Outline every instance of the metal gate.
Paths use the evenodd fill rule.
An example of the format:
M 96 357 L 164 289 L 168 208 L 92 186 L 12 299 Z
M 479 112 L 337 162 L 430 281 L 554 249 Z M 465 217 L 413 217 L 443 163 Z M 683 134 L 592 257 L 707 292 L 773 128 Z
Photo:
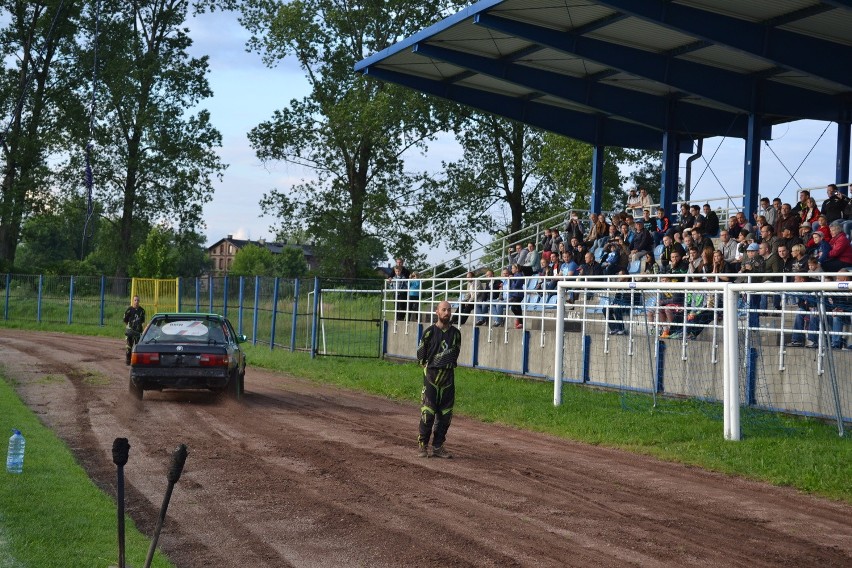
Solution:
M 313 328 L 315 334 L 312 343 L 315 347 L 315 354 L 346 357 L 381 358 L 382 308 L 382 285 L 374 280 L 320 279 L 319 296 L 314 300 L 316 324 Z

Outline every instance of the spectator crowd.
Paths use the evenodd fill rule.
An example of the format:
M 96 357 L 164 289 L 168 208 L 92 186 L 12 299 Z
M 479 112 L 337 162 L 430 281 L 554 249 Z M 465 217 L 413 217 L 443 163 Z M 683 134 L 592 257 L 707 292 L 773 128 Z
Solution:
M 662 208 L 655 208 L 645 188 L 629 192 L 625 210 L 607 215 L 593 211 L 585 218 L 572 211 L 561 225 L 544 229 L 541 235 L 509 248 L 499 279 L 490 269 L 478 277 L 472 272 L 467 273 L 454 317 L 457 324 L 465 324 L 473 311 L 476 325 L 504 326 L 506 306 L 513 312 L 515 328 L 522 328 L 523 302 L 529 280 L 534 275 L 534 286 L 546 302 L 554 293 L 559 279 L 603 275 L 620 278 L 654 275 L 664 281 L 683 279 L 752 282 L 790 282 L 793 291 L 796 283 L 812 280 L 817 272 L 840 273 L 839 280 L 847 280 L 852 270 L 852 202 L 831 183 L 821 204 L 806 190 L 800 191 L 795 205 L 763 197 L 751 220 L 741 211 L 723 221 L 709 204 L 681 204 L 677 215 L 671 219 Z M 714 316 L 713 294 L 670 294 L 660 300 L 656 315 L 662 327 L 662 337 L 677 337 L 684 330 L 694 338 Z M 417 311 L 419 280 L 398 261 L 389 285 L 396 290 L 397 320 Z M 813 347 L 819 323 L 813 295 L 797 297 L 798 310 L 791 345 Z M 826 325 L 837 332 L 850 323 L 850 306 L 839 300 L 832 302 Z M 751 294 L 749 323 L 756 326 L 759 310 L 780 307 L 777 295 Z M 620 318 L 610 322 L 610 335 L 625 334 Z M 629 304 L 629 293 L 615 296 L 615 305 Z M 844 343 L 839 335 L 832 335 L 832 347 L 842 348 Z M 575 301 L 577 293 L 568 293 L 569 305 Z M 615 316 L 622 316 L 620 308 L 615 308 Z

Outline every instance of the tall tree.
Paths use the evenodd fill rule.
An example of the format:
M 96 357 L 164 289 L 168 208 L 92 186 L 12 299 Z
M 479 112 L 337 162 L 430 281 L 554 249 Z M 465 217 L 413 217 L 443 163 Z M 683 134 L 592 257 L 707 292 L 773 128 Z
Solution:
M 93 45 L 81 54 L 81 62 L 98 65 L 100 95 L 97 108 L 95 138 L 98 143 L 94 156 L 96 192 L 109 218 L 116 220 L 118 257 L 121 261 L 116 268 L 116 275 L 124 276 L 140 240 L 134 232 L 140 221 L 152 225 L 167 221 L 178 233 L 201 225 L 202 206 L 212 198 L 212 182 L 225 168 L 214 149 L 221 145 L 221 135 L 211 124 L 208 110 L 190 111 L 212 94 L 206 77 L 209 71 L 207 57 L 193 58 L 186 53 L 191 41 L 185 26 L 190 6 L 189 0 L 101 0 L 98 40 L 98 61 L 94 60 Z M 69 165 L 72 171 L 82 171 L 80 155 L 75 155 Z M 89 13 L 85 28 L 94 29 L 93 14 Z
M 524 227 L 572 208 L 588 209 L 590 205 L 593 148 L 588 144 L 536 129 L 522 123 L 486 114 L 472 113 L 455 136 L 463 151 L 463 157 L 455 162 L 443 164 L 443 175 L 431 181 L 430 197 L 423 208 L 424 223 L 430 219 L 439 221 L 442 230 L 435 225 L 432 234 L 438 236 L 454 251 L 470 250 L 473 236 L 479 233 L 498 234 L 514 233 Z M 625 199 L 621 188 L 627 177 L 620 171 L 648 159 L 644 152 L 608 147 L 605 153 L 604 176 L 604 209 L 610 209 Z
M 0 19 L 5 25 L 0 31 L 0 54 L 5 64 L 0 78 L 0 107 L 3 116 L 0 126 L 0 162 L 3 168 L 0 184 L 0 270 L 10 270 L 13 264 L 23 221 L 38 205 L 47 193 L 48 175 L 47 160 L 60 138 L 56 134 L 62 130 L 64 102 L 73 94 L 68 84 L 58 79 L 57 66 L 68 64 L 60 61 L 62 55 L 68 55 L 76 31 L 79 12 L 78 3 L 60 0 L 3 0 L 0 4 Z
M 403 154 L 415 148 L 425 149 L 425 142 L 450 123 L 447 108 L 412 90 L 368 79 L 353 72 L 353 64 L 436 21 L 449 2 L 422 2 L 415 0 L 366 0 L 357 4 L 327 0 L 246 0 L 241 21 L 252 34 L 249 47 L 260 53 L 270 67 L 286 57 L 295 57 L 306 74 L 312 92 L 302 100 L 291 100 L 289 106 L 252 130 L 248 138 L 263 161 L 282 160 L 310 168 L 316 177 L 291 188 L 272 190 L 260 202 L 266 214 L 278 217 L 283 232 L 292 232 L 300 224 L 322 248 L 321 266 L 351 278 L 368 271 L 389 252 L 411 258 L 425 230 L 414 221 L 424 175 L 409 172 L 404 169 Z

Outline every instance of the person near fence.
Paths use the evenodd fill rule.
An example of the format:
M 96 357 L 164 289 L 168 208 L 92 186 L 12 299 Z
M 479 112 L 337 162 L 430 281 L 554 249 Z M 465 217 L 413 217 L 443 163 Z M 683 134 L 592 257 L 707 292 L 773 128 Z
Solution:
M 504 316 L 507 304 L 509 300 L 509 285 L 510 273 L 508 268 L 501 269 L 501 279 L 494 282 L 495 286 L 492 290 L 492 304 L 491 311 L 494 316 L 492 327 L 500 327 L 504 325 Z
M 794 320 L 791 340 L 787 345 L 791 347 L 803 347 L 813 348 L 817 347 L 817 332 L 819 328 L 818 300 L 814 294 L 803 294 L 796 297 L 796 303 L 799 309 Z M 798 274 L 794 277 L 796 282 L 810 282 L 815 280 L 804 274 Z M 807 327 L 809 333 L 806 338 L 803 332 Z
M 463 291 L 460 295 L 459 299 L 460 325 L 464 325 L 468 319 L 468 315 L 473 311 L 479 284 L 472 271 L 466 272 L 465 281 L 462 283 Z M 459 317 L 453 317 L 453 323 L 459 323 Z
M 688 291 L 685 295 L 686 331 L 688 339 L 695 339 L 699 336 L 706 326 L 714 320 L 715 314 L 714 307 L 715 293 L 706 291 L 697 291 Z
M 613 296 L 611 305 L 607 309 L 608 316 L 607 320 L 609 331 L 609 335 L 626 335 L 627 331 L 624 323 L 624 319 L 634 307 L 641 305 L 642 301 L 642 294 L 638 290 L 628 289 L 618 289 Z M 618 281 L 630 281 L 625 270 L 620 270 Z
M 408 284 L 408 299 L 409 321 L 419 321 L 419 306 L 421 282 L 417 273 L 415 272 L 411 272 Z
M 489 269 L 485 272 L 484 277 L 478 284 L 478 290 L 476 298 L 477 305 L 475 311 L 477 317 L 475 323 L 476 326 L 482 326 L 488 324 L 488 317 L 492 300 L 492 286 L 499 282 L 494 280 L 494 274 L 493 270 Z
M 123 321 L 126 325 L 125 329 L 126 345 L 126 354 L 125 361 L 128 366 L 131 362 L 131 356 L 133 348 L 139 339 L 144 325 L 146 316 L 145 311 L 140 304 L 140 299 L 138 295 L 133 295 L 131 304 L 126 310 L 124 314 Z
M 443 447 L 451 421 L 455 395 L 454 380 L 454 368 L 456 367 L 461 345 L 461 332 L 452 325 L 452 308 L 448 301 L 441 301 L 436 308 L 437 322 L 425 329 L 417 350 L 417 359 L 419 364 L 424 367 L 424 378 L 421 396 L 421 411 L 418 440 L 419 446 L 419 457 L 427 458 L 430 440 L 432 444 L 432 458 L 452 458 L 451 454 Z
M 746 256 L 743 260 L 739 271 L 742 275 L 738 281 L 747 283 L 758 282 L 762 282 L 764 278 L 757 278 L 753 279 L 750 275 L 763 273 L 765 260 L 759 253 L 760 247 L 757 243 L 750 243 L 746 249 Z M 762 294 L 752 292 L 747 294 L 748 298 L 748 326 L 753 329 L 759 327 L 759 320 L 760 316 L 759 312 L 762 299 Z
M 511 268 L 512 273 L 509 282 L 509 293 L 508 300 L 512 313 L 516 316 L 521 316 L 522 312 L 522 305 L 524 298 L 524 293 L 525 281 L 524 276 L 518 264 L 513 264 Z M 516 317 L 514 328 L 518 329 L 523 329 L 523 324 L 520 318 Z
M 408 280 L 403 271 L 403 266 L 398 262 L 393 269 L 394 275 L 389 279 L 388 288 L 395 290 L 395 300 L 396 315 L 395 317 L 397 321 L 404 321 L 408 305 Z
M 844 326 L 852 323 L 852 302 L 850 302 L 849 296 L 845 296 L 834 294 L 826 296 L 825 307 L 828 318 L 828 327 L 832 333 L 830 340 L 831 349 L 842 349 L 845 345 L 847 349 L 852 349 L 852 341 L 848 341 L 842 334 Z M 852 269 L 848 268 L 842 268 L 835 280 L 839 282 L 849 282 L 852 278 Z

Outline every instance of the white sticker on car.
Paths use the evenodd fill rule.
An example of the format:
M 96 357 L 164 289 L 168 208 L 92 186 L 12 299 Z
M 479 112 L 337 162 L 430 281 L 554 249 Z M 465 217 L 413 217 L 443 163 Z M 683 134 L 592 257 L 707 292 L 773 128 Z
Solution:
M 191 321 L 186 320 L 182 321 L 174 321 L 166 323 L 161 328 L 161 332 L 166 335 L 191 336 L 202 336 L 208 334 L 208 328 L 202 321 Z

